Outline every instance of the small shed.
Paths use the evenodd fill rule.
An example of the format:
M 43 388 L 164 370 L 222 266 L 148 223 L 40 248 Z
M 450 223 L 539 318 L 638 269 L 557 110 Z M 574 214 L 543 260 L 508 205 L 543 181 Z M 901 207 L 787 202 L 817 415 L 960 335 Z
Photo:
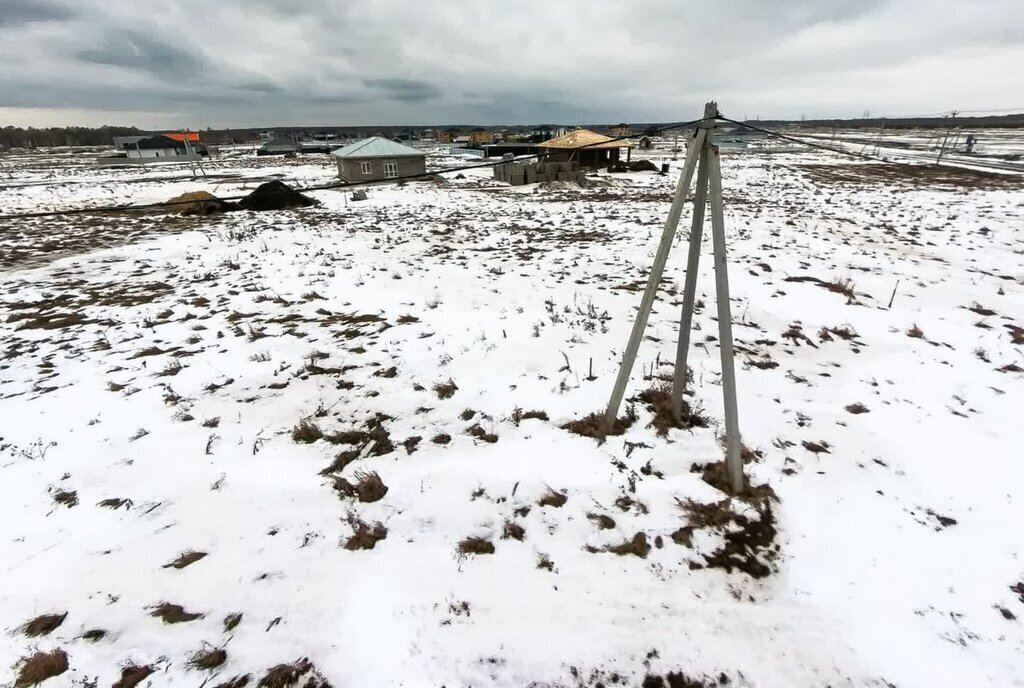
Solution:
M 554 162 L 570 161 L 577 162 L 584 168 L 598 168 L 611 166 L 618 163 L 621 149 L 626 148 L 628 161 L 631 144 L 584 129 L 579 129 L 541 143 L 537 146 L 546 156 L 546 160 Z
M 420 174 L 425 174 L 425 154 L 419 150 L 379 136 L 374 136 L 349 145 L 332 152 L 338 162 L 338 177 L 347 182 L 356 182 L 384 180 Z
M 126 148 L 127 158 L 132 159 L 166 158 L 197 159 L 201 156 L 209 154 L 203 144 L 189 140 L 178 140 L 167 135 L 155 135 L 135 141 Z
M 653 149 L 653 142 L 649 136 L 644 135 L 639 138 L 637 144 L 639 149 L 644 150 L 649 150 Z

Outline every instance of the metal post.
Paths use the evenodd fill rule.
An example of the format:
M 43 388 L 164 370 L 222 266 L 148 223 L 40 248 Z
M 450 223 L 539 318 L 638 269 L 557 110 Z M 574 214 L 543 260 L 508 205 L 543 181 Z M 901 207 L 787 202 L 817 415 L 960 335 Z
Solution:
M 684 287 L 684 294 L 672 391 L 672 413 L 677 422 L 681 420 L 681 403 L 687 380 L 687 360 L 689 347 L 702 236 L 702 229 L 707 199 L 708 175 L 708 162 L 707 143 L 705 143 L 699 163 L 693 209 L 693 215 L 689 240 L 689 248 Z
M 718 317 L 726 432 L 726 463 L 733 493 L 738 494 L 742 492 L 744 485 L 743 469 L 740 454 L 740 441 L 735 383 L 734 357 L 729 292 L 719 151 L 716 146 L 709 145 L 709 186 L 716 286 L 716 296 Z
M 675 233 L 696 166 L 704 145 L 707 129 L 700 128 L 693 140 L 693 146 L 688 152 L 664 228 L 661 240 L 656 253 L 647 284 L 618 373 L 604 418 L 604 428 L 607 433 L 613 427 L 648 319 Z M 714 103 L 708 103 L 712 107 L 710 116 L 715 117 Z M 706 106 L 705 117 L 709 116 Z

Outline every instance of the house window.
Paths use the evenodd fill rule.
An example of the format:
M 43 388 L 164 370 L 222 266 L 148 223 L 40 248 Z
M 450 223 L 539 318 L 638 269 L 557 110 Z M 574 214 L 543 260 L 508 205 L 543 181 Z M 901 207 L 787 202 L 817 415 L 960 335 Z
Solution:
M 398 178 L 398 165 L 396 161 L 384 161 L 384 174 L 385 178 Z
M 366 161 L 360 163 L 360 167 L 362 175 L 368 175 L 372 173 L 372 162 Z

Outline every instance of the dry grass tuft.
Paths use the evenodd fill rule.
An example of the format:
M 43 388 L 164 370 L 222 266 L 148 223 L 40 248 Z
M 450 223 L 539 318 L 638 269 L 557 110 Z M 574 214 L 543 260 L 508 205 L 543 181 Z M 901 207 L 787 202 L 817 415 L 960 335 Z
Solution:
M 441 383 L 436 383 L 433 387 L 433 389 L 439 399 L 447 399 L 452 397 L 458 389 L 457 385 L 450 378 L 447 382 Z
M 567 496 L 563 493 L 556 491 L 549 487 L 548 489 L 538 502 L 538 506 L 549 506 L 559 508 L 563 506 L 567 501 Z
M 67 653 L 60 649 L 56 649 L 50 652 L 36 652 L 32 655 L 24 658 L 19 662 L 18 675 L 14 683 L 14 688 L 27 688 L 38 685 L 50 678 L 60 675 L 67 671 L 69 667 Z
M 134 688 L 156 671 L 151 665 L 136 666 L 131 664 L 122 668 L 120 679 L 113 684 L 111 688 Z
M 431 439 L 432 443 L 440 445 L 445 445 L 451 442 L 451 436 L 445 433 L 440 433 L 436 435 Z
M 227 654 L 225 650 L 220 648 L 203 648 L 194 653 L 188 660 L 188 665 L 193 668 L 209 671 L 221 666 L 227 661 Z
M 732 500 L 728 498 L 711 504 L 697 502 L 691 499 L 683 501 L 677 499 L 677 507 L 686 515 L 688 523 L 695 528 L 719 528 L 727 525 L 735 520 L 736 515 L 732 510 Z
M 127 498 L 108 498 L 99 502 L 97 506 L 113 509 L 118 509 L 122 507 L 131 508 L 132 504 L 132 500 Z
M 344 545 L 344 549 L 352 551 L 361 550 L 372 550 L 378 542 L 386 539 L 388 531 L 384 525 L 379 522 L 371 525 L 359 519 L 354 513 L 350 513 L 347 520 L 350 525 L 353 529 L 353 535 L 348 538 Z
M 496 434 L 487 432 L 478 422 L 468 428 L 466 432 L 473 437 L 492 444 L 498 442 L 498 437 Z
M 204 614 L 186 612 L 182 606 L 164 602 L 151 609 L 150 616 L 161 619 L 166 624 L 172 624 L 188 622 L 203 618 Z
M 38 616 L 22 625 L 20 630 L 27 636 L 32 637 L 38 637 L 47 635 L 57 628 L 63 623 L 67 616 L 67 612 L 59 614 L 50 614 Z
M 597 527 L 603 530 L 613 529 L 616 525 L 614 519 L 606 515 L 592 512 L 587 514 L 587 518 L 594 522 Z
M 224 682 L 221 682 L 212 688 L 246 688 L 252 680 L 251 674 L 245 674 L 236 676 Z
M 852 414 L 861 414 L 870 412 L 870 410 L 863 404 L 859 402 L 854 403 L 844 407 L 846 411 Z
M 280 664 L 272 667 L 260 680 L 256 688 L 290 688 L 297 685 L 302 677 L 313 670 L 313 664 L 306 658 L 302 658 L 289 664 Z
M 170 563 L 164 565 L 162 568 L 169 568 L 182 569 L 206 557 L 207 553 L 199 551 L 192 551 L 191 550 L 183 553 Z
M 657 387 L 653 387 L 642 392 L 630 401 L 640 401 L 646 404 L 647 409 L 652 413 L 653 417 L 648 427 L 655 427 L 657 436 L 666 436 L 670 428 L 688 429 L 695 427 L 708 427 L 708 420 L 698 412 L 691 409 L 689 405 L 685 400 L 681 401 L 680 421 L 676 421 L 672 412 L 671 388 L 668 384 Z
M 620 556 L 633 555 L 645 559 L 651 548 L 647 541 L 646 535 L 642 532 L 638 532 L 630 539 L 623 542 L 618 545 L 605 547 L 604 551 L 612 553 Z
M 292 429 L 292 438 L 294 442 L 307 444 L 315 442 L 323 437 L 323 432 L 316 423 L 303 420 Z
M 58 490 L 53 495 L 53 500 L 56 504 L 70 508 L 77 506 L 78 502 L 77 492 L 72 490 Z
M 372 471 L 368 472 L 356 471 L 355 476 L 357 482 L 354 484 L 341 477 L 335 477 L 333 488 L 343 497 L 356 497 L 360 502 L 371 503 L 378 501 L 387 494 L 388 488 L 377 473 Z
M 518 541 L 523 541 L 525 537 L 525 529 L 519 524 L 510 520 L 506 520 L 503 529 L 502 539 L 514 539 Z
M 906 331 L 906 336 L 913 338 L 923 339 L 924 335 L 923 331 L 919 328 L 917 324 L 914 324 L 910 329 Z
M 228 614 L 224 619 L 223 624 L 224 628 L 224 632 L 230 632 L 236 628 L 240 623 L 243 617 L 243 612 L 238 612 L 236 613 Z
M 628 428 L 636 421 L 637 417 L 634 405 L 629 405 L 625 415 L 616 419 L 611 428 L 606 428 L 603 413 L 593 413 L 581 419 L 569 422 L 561 426 L 561 428 L 575 434 L 587 437 L 602 439 L 607 436 L 614 436 L 623 435 Z
M 534 419 L 545 421 L 549 421 L 549 416 L 545 411 L 539 410 L 523 411 L 521 408 L 517 407 L 513 411 L 511 418 L 514 425 L 518 426 L 523 420 Z
M 107 635 L 107 631 L 103 629 L 91 629 L 86 631 L 82 634 L 81 638 L 87 641 L 94 642 L 101 640 Z
M 545 554 L 540 554 L 538 560 L 537 568 L 546 570 L 552 573 L 554 565 L 552 560 Z
M 462 554 L 492 554 L 496 551 L 494 545 L 487 539 L 479 537 L 469 537 L 458 543 L 458 551 Z

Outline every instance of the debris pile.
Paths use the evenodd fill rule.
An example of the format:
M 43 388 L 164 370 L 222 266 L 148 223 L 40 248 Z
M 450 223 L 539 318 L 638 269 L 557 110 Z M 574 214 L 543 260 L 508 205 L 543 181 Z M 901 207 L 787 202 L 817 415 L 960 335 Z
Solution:
M 278 180 L 274 180 L 260 185 L 248 196 L 237 203 L 240 209 L 257 211 L 276 210 L 298 207 L 306 207 L 318 205 L 317 201 L 293 189 L 286 184 Z

